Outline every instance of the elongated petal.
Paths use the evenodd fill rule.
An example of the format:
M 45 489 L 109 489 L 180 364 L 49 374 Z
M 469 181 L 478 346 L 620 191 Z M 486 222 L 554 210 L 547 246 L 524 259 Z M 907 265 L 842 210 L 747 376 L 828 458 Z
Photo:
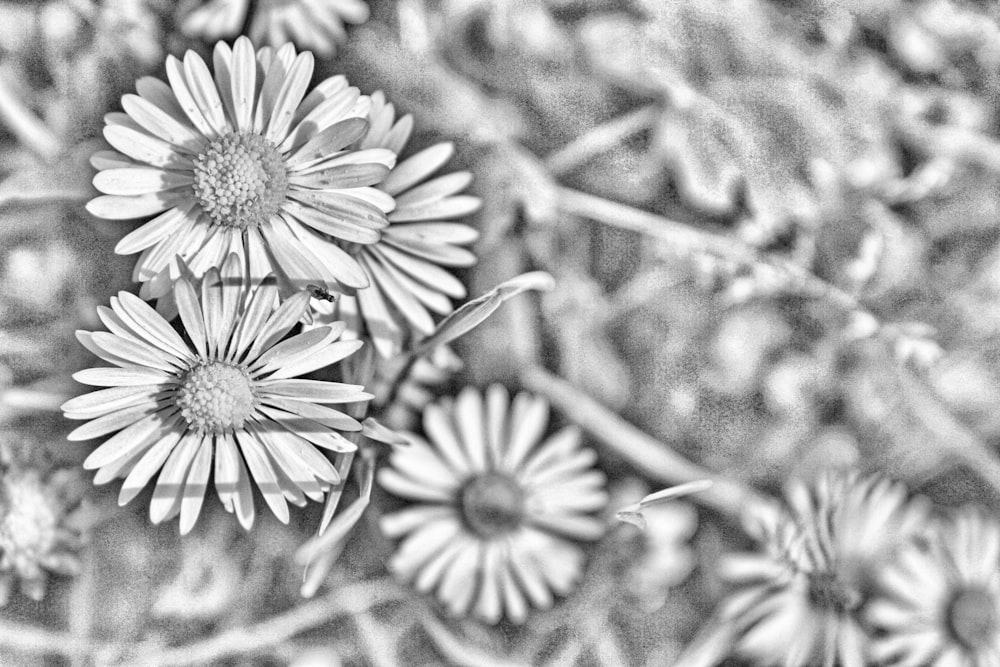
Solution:
M 193 460 L 185 482 L 181 504 L 179 529 L 182 535 L 187 534 L 193 527 L 199 515 L 203 503 L 209 477 L 212 467 L 213 448 L 211 438 L 203 438 Z
M 363 386 L 332 382 L 300 379 L 282 379 L 280 380 L 264 380 L 258 381 L 257 386 L 262 393 L 280 397 L 314 401 L 318 403 L 340 403 L 370 400 L 373 396 L 363 391 Z
M 382 189 L 393 195 L 397 195 L 422 181 L 450 160 L 454 153 L 454 145 L 449 142 L 437 144 L 417 153 L 396 165 L 392 172 L 381 184 Z
M 109 367 L 85 369 L 77 372 L 72 375 L 75 380 L 83 384 L 106 387 L 146 385 L 153 385 L 164 384 L 174 380 L 173 376 L 155 369 L 135 368 L 116 368 Z
M 287 505 L 270 462 L 260 443 L 247 433 L 238 429 L 235 433 L 242 454 L 258 488 L 267 504 L 278 519 L 283 523 L 288 523 L 289 515 Z
M 118 504 L 122 506 L 129 502 L 144 489 L 155 474 L 159 471 L 178 443 L 183 435 L 184 431 L 180 429 L 174 429 L 166 432 L 160 440 L 149 449 L 145 453 L 126 476 L 119 494 Z
M 123 154 L 135 160 L 155 167 L 177 169 L 193 169 L 193 163 L 190 158 L 177 151 L 173 145 L 144 131 L 121 125 L 108 125 L 103 129 L 103 133 L 109 144 Z
M 200 306 L 194 288 L 187 280 L 181 279 L 176 282 L 174 288 L 174 295 L 180 316 L 185 329 L 199 353 L 203 358 L 207 357 L 207 334 Z
M 205 140 L 196 130 L 179 122 L 169 114 L 145 99 L 136 95 L 126 94 L 122 99 L 122 106 L 128 115 L 145 129 L 154 135 L 175 146 L 182 148 L 191 153 L 199 153 L 205 148 Z
M 232 93 L 235 115 L 234 120 L 240 132 L 248 132 L 252 127 L 256 85 L 256 62 L 252 44 L 249 39 L 240 36 L 233 45 Z
M 82 465 L 86 469 L 94 469 L 102 467 L 120 458 L 128 456 L 130 452 L 144 449 L 163 436 L 170 422 L 166 417 L 167 411 L 161 411 L 150 415 L 134 423 L 106 441 L 89 455 Z
M 193 204 L 172 208 L 134 230 L 121 239 L 115 247 L 115 253 L 122 255 L 134 254 L 152 246 L 166 238 L 170 234 L 181 230 L 184 222 L 191 219 Z

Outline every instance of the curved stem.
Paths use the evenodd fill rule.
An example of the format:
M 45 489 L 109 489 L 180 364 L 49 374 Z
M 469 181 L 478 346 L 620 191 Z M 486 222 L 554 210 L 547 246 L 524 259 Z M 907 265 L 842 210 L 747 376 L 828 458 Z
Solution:
M 712 482 L 711 487 L 692 495 L 693 499 L 732 517 L 741 518 L 754 509 L 770 505 L 770 501 L 747 485 L 708 470 L 682 456 L 668 446 L 642 431 L 576 388 L 572 384 L 553 375 L 544 369 L 534 366 L 523 370 L 520 377 L 526 387 L 548 398 L 566 417 L 586 430 L 607 449 L 626 460 L 635 468 L 652 479 L 670 485 L 707 480 Z

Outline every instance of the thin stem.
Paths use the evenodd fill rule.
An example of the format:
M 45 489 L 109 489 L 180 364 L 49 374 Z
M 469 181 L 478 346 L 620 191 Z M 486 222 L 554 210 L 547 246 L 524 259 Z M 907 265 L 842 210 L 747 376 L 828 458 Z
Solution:
M 559 206 L 564 213 L 592 220 L 622 229 L 630 230 L 667 241 L 674 250 L 683 254 L 706 254 L 730 260 L 742 265 L 767 266 L 785 276 L 787 282 L 799 292 L 818 298 L 824 298 L 850 311 L 867 312 L 853 296 L 819 278 L 804 268 L 783 258 L 766 255 L 757 249 L 734 238 L 714 233 L 590 194 L 563 187 L 559 191 Z
M 651 478 L 669 485 L 708 480 L 713 482 L 711 487 L 691 496 L 695 500 L 732 517 L 743 517 L 748 511 L 771 504 L 765 498 L 748 486 L 708 470 L 682 456 L 665 444 L 646 434 L 570 384 L 536 365 L 523 371 L 521 377 L 526 387 L 545 396 L 566 416 L 591 434 L 602 445 L 627 461 L 635 468 Z
M 29 625 L 0 619 L 0 646 L 19 652 L 36 655 L 56 654 L 71 658 L 82 658 L 90 656 L 113 656 L 123 654 L 127 649 L 126 645 L 82 639 L 67 633 L 52 631 Z
M 47 160 L 54 158 L 61 150 L 60 141 L 50 129 L 28 108 L 14 91 L 7 85 L 5 72 L 0 72 L 0 120 L 18 139 L 26 147 Z
M 634 110 L 605 123 L 592 128 L 568 144 L 547 156 L 543 161 L 553 175 L 564 174 L 583 164 L 650 126 L 656 116 L 656 107 L 646 106 Z
M 227 630 L 213 637 L 183 646 L 164 649 L 146 644 L 128 644 L 85 640 L 64 632 L 55 632 L 19 623 L 0 620 L 0 646 L 29 654 L 98 658 L 103 665 L 115 660 L 121 663 L 131 663 L 136 656 L 141 656 L 143 665 L 180 666 L 198 664 L 215 664 L 224 658 L 261 651 L 287 640 L 302 632 L 319 626 L 340 615 L 356 615 L 382 603 L 406 598 L 407 594 L 387 579 L 354 583 L 338 588 L 326 596 L 306 603 L 254 625 Z
M 255 652 L 284 641 L 306 630 L 319 626 L 340 615 L 357 615 L 376 605 L 406 596 L 393 584 L 387 585 L 383 579 L 338 588 L 326 596 L 300 605 L 284 613 L 252 626 L 229 630 L 209 639 L 184 646 L 143 654 L 143 660 L 148 664 L 181 666 L 201 663 L 216 664 L 221 658 Z

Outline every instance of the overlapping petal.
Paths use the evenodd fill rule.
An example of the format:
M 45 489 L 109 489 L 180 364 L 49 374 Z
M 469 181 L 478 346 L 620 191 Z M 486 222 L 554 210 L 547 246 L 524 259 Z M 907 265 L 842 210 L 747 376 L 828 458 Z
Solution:
M 361 147 L 355 144 L 366 131 L 371 100 L 338 76 L 309 89 L 314 57 L 309 52 L 297 53 L 292 45 L 257 49 L 243 36 L 231 47 L 221 42 L 215 45 L 212 68 L 190 50 L 182 59 L 167 58 L 167 83 L 147 76 L 137 82 L 137 92 L 122 99 L 123 111 L 107 114 L 104 135 L 114 149 L 94 155 L 95 187 L 103 193 L 87 205 L 93 215 L 113 219 L 151 218 L 123 238 L 115 250 L 122 254 L 141 253 L 133 277 L 144 284 L 140 293 L 145 299 L 163 297 L 181 274 L 178 255 L 198 278 L 233 252 L 248 265 L 251 279 L 258 282 L 271 272 L 300 290 L 310 283 L 322 283 L 329 290 L 364 288 L 370 279 L 357 260 L 336 245 L 335 239 L 354 244 L 377 243 L 393 204 L 392 198 L 374 190 L 395 164 L 395 154 L 383 147 Z
M 603 474 L 592 468 L 593 453 L 580 447 L 578 431 L 568 428 L 544 439 L 548 418 L 548 403 L 523 392 L 511 401 L 505 389 L 495 384 L 484 394 L 467 387 L 454 399 L 431 404 L 424 411 L 424 431 L 428 439 L 409 433 L 410 445 L 394 449 L 388 466 L 379 471 L 379 482 L 385 489 L 409 501 L 408 507 L 382 518 L 381 527 L 388 537 L 402 539 L 389 567 L 401 578 L 413 582 L 419 591 L 433 592 L 453 615 L 473 615 L 491 624 L 504 616 L 519 624 L 526 619 L 529 607 L 546 608 L 553 604 L 555 596 L 570 593 L 583 570 L 583 555 L 576 541 L 597 539 L 604 533 L 604 522 L 592 515 L 607 503 Z
M 340 324 L 287 336 L 308 307 L 308 296 L 296 295 L 278 304 L 273 280 L 247 285 L 240 256 L 231 253 L 220 267 L 207 270 L 198 290 L 184 277 L 173 288 L 185 340 L 165 319 L 139 298 L 122 291 L 101 314 L 110 332 L 79 332 L 80 339 L 113 367 L 86 369 L 73 376 L 80 382 L 102 388 L 64 403 L 65 416 L 88 421 L 69 435 L 75 441 L 113 434 L 88 456 L 83 467 L 96 470 L 96 484 L 125 477 L 119 500 L 124 505 L 157 477 L 149 510 L 155 523 L 179 516 L 181 533 L 189 532 L 198 518 L 213 468 L 215 487 L 224 505 L 248 529 L 255 517 L 251 489 L 255 485 L 272 511 L 284 522 L 289 518 L 287 503 L 305 504 L 307 498 L 318 501 L 341 479 L 334 464 L 320 449 L 329 450 L 335 457 L 352 451 L 356 446 L 339 432 L 360 431 L 361 424 L 332 406 L 371 399 L 361 386 L 301 379 L 296 376 L 340 361 L 360 348 L 359 341 L 337 341 L 345 327 Z
M 346 294 L 333 303 L 314 302 L 314 307 L 320 314 L 318 321 L 343 320 L 356 335 L 371 339 L 380 355 L 388 358 L 413 338 L 423 337 L 433 331 L 436 317 L 445 316 L 453 310 L 452 300 L 466 297 L 465 287 L 450 270 L 471 266 L 477 257 L 465 247 L 477 241 L 478 233 L 474 228 L 456 221 L 477 211 L 482 203 L 478 197 L 463 194 L 473 178 L 468 171 L 436 175 L 454 155 L 454 145 L 441 142 L 399 161 L 373 191 L 371 201 L 388 211 L 388 226 L 382 229 L 379 242 L 352 247 L 353 252 L 369 280 L 371 287 L 354 295 Z M 371 96 L 368 131 L 355 147 L 363 151 L 380 149 L 401 155 L 414 128 L 410 115 L 396 119 L 394 107 L 379 90 Z M 385 209 L 391 200 L 394 209 Z M 387 199 L 383 204 L 377 194 Z

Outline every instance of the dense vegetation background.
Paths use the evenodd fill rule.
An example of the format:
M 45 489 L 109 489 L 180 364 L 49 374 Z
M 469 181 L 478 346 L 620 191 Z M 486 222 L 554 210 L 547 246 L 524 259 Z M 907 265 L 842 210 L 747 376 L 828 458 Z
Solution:
M 72 332 L 100 327 L 94 309 L 130 283 L 133 259 L 111 251 L 132 224 L 91 218 L 82 206 L 93 194 L 88 156 L 103 147 L 102 118 L 144 73 L 162 77 L 165 54 L 209 48 L 179 32 L 173 3 L 162 0 L 66 0 L 42 3 L 0 2 L 0 461 L 7 476 L 28 476 L 58 520 L 78 533 L 76 576 L 50 576 L 46 597 L 36 602 L 13 586 L 0 620 L 0 664 L 414 665 L 438 663 L 568 665 L 670 664 L 708 627 L 723 590 L 714 566 L 722 553 L 747 548 L 737 507 L 713 494 L 657 509 L 644 532 L 615 520 L 613 511 L 656 489 L 698 475 L 699 469 L 678 469 L 674 454 L 763 495 L 779 495 L 787 480 L 832 464 L 883 472 L 946 506 L 973 501 L 999 507 L 1000 372 L 1000 28 L 994 3 L 969 1 L 685 0 L 372 0 L 372 19 L 354 28 L 334 58 L 318 58 L 316 79 L 342 72 L 366 94 L 380 88 L 401 109 L 416 115 L 417 147 L 447 138 L 457 144 L 456 164 L 475 173 L 479 264 L 463 274 L 473 296 L 520 272 L 541 268 L 556 277 L 555 291 L 517 298 L 456 346 L 465 367 L 436 392 L 497 381 L 550 394 L 560 423 L 582 421 L 610 481 L 609 533 L 588 549 L 589 566 L 578 592 L 524 625 L 490 627 L 446 618 L 433 602 L 394 582 L 384 566 L 392 545 L 379 536 L 375 520 L 389 500 L 379 492 L 314 599 L 301 599 L 302 565 L 294 556 L 317 526 L 319 509 L 296 513 L 288 527 L 265 515 L 249 534 L 214 506 L 189 537 L 179 538 L 175 525 L 150 526 L 142 502 L 118 509 L 114 489 L 94 488 L 79 466 L 87 448 L 66 441 L 59 403 L 82 390 L 69 375 L 93 363 Z M 14 543 L 41 520 L 5 489 L 0 547 Z M 587 410 L 580 395 L 598 400 L 609 412 Z

